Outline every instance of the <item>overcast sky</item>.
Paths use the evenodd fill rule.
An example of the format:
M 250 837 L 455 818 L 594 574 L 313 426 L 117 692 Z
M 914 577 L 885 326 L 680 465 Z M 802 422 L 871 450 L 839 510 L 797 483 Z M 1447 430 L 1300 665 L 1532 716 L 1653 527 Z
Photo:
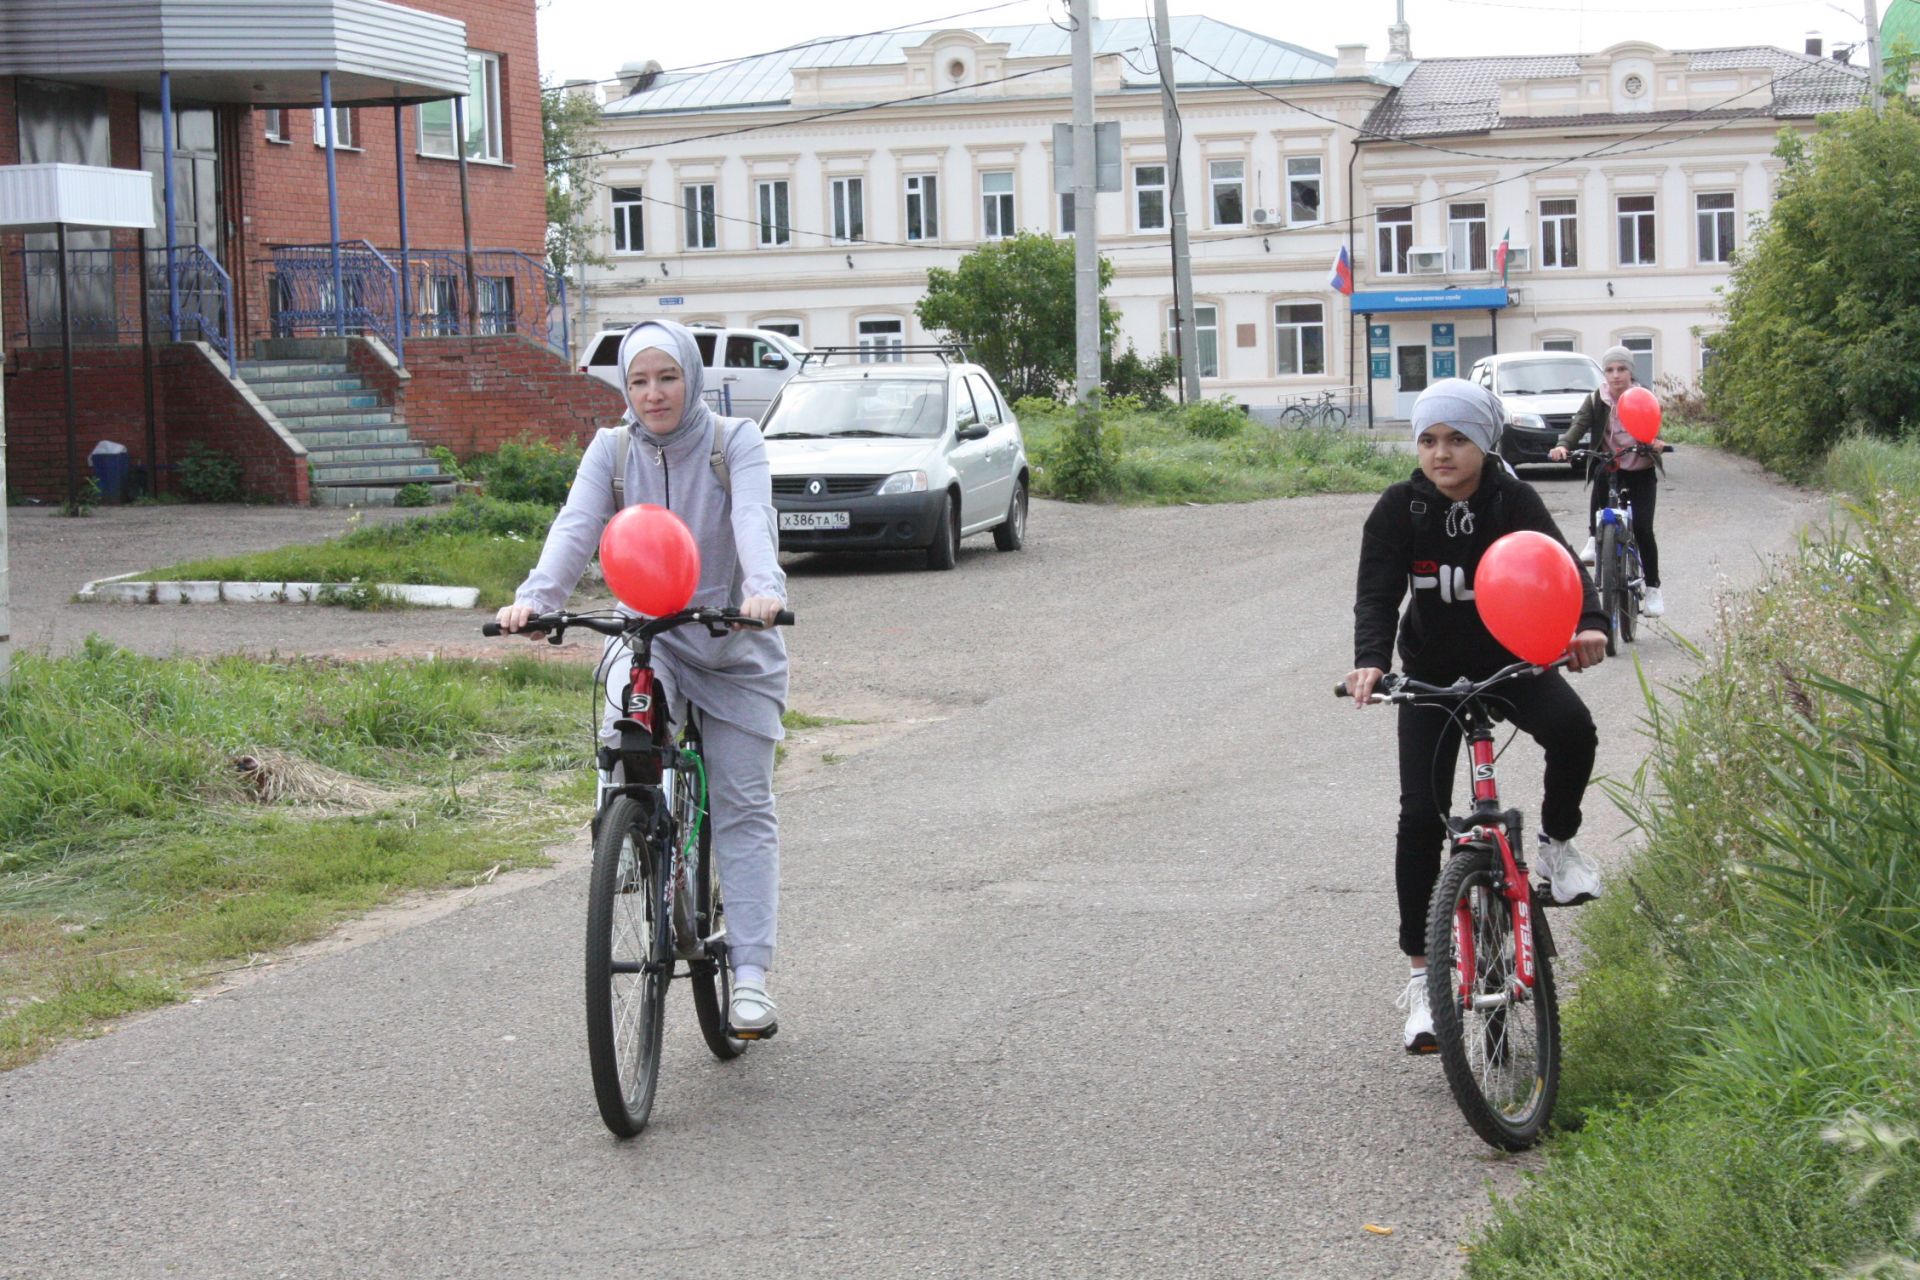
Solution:
M 608 79 L 624 62 L 654 59 L 669 68 L 758 53 L 801 41 L 898 25 L 1012 25 L 1065 19 L 1066 0 L 1021 0 L 962 18 L 949 16 L 984 7 L 994 0 L 902 0 L 887 6 L 864 0 L 708 0 L 704 4 L 654 0 L 542 0 L 538 33 L 543 73 L 559 78 Z M 1799 50 L 1807 31 L 1821 31 L 1830 46 L 1864 41 L 1863 6 L 1856 0 L 1748 0 L 1404 0 L 1414 55 L 1428 57 L 1505 53 L 1561 53 L 1591 51 L 1633 38 L 1675 49 L 1759 43 Z M 1294 0 L 1169 0 L 1171 14 L 1199 14 L 1330 55 L 1337 43 L 1367 43 L 1370 58 L 1384 58 L 1395 0 L 1348 0 L 1334 5 Z M 1101 19 L 1149 16 L 1150 0 L 1096 0 Z M 1865 66 L 1864 46 L 1854 61 Z

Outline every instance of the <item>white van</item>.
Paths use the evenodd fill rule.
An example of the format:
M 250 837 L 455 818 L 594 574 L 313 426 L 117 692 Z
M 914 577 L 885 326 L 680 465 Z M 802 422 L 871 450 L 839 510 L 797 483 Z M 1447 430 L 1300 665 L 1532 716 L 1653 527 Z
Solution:
M 760 420 L 774 395 L 798 366 L 801 349 L 787 335 L 765 330 L 691 325 L 704 363 L 704 381 L 708 402 L 719 413 Z M 617 366 L 619 345 L 628 328 L 600 330 L 587 344 L 578 370 L 624 392 L 623 379 Z

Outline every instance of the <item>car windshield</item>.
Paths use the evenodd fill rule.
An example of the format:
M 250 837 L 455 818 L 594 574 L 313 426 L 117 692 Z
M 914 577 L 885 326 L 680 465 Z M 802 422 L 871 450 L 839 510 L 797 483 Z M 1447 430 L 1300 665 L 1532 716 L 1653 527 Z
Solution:
M 942 379 L 894 377 L 787 383 L 761 424 L 767 438 L 871 436 L 934 438 L 941 434 L 946 420 L 946 380 Z
M 1519 361 L 1499 366 L 1497 392 L 1503 395 L 1519 395 L 1591 392 L 1601 385 L 1601 374 L 1592 363 L 1584 359 L 1568 358 Z

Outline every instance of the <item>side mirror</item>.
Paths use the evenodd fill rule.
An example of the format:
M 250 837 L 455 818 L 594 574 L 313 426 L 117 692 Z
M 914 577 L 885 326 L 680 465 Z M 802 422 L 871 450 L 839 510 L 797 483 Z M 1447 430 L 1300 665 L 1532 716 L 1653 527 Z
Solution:
M 782 353 L 770 352 L 763 353 L 760 359 L 760 367 L 770 369 L 784 369 L 788 367 L 789 361 Z
M 976 423 L 958 427 L 955 438 L 959 441 L 972 441 L 986 438 L 989 434 L 988 427 Z

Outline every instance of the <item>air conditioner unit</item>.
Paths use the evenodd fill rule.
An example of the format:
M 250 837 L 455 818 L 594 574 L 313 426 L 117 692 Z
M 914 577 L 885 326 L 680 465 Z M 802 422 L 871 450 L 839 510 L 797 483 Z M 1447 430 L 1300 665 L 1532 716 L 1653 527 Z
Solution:
M 1531 254 L 1529 246 L 1518 244 L 1510 244 L 1507 265 L 1508 272 L 1522 272 L 1529 271 L 1531 267 Z
M 1408 253 L 1408 269 L 1410 274 L 1444 274 L 1446 269 L 1446 248 L 1411 248 Z
M 1252 220 L 1255 225 L 1264 226 L 1278 225 L 1284 221 L 1281 210 L 1276 208 L 1253 208 L 1252 213 Z

